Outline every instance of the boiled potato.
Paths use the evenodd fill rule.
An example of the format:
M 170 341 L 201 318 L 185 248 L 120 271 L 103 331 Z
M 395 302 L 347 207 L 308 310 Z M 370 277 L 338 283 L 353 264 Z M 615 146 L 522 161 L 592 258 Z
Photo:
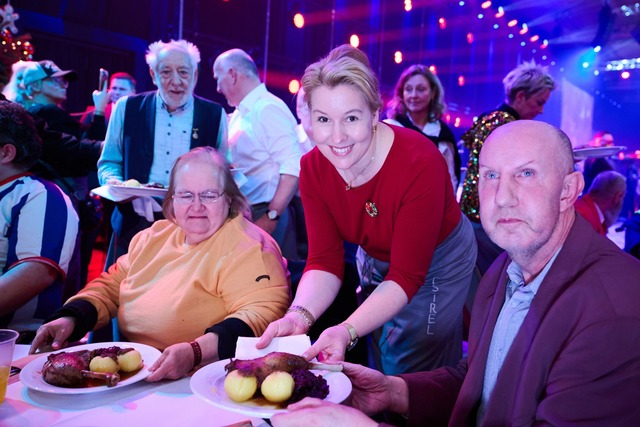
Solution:
M 238 370 L 234 370 L 227 375 L 224 382 L 224 388 L 229 398 L 236 402 L 242 402 L 248 400 L 253 397 L 257 389 L 257 379 L 253 376 L 243 376 Z
M 289 373 L 282 371 L 276 371 L 266 377 L 261 386 L 261 391 L 264 397 L 269 401 L 273 403 L 280 403 L 289 399 L 292 395 L 294 387 L 294 382 L 293 378 Z
M 124 181 L 123 186 L 132 187 L 141 187 L 141 185 L 139 181 L 135 179 L 131 179 Z
M 89 367 L 90 371 L 99 372 L 114 373 L 118 372 L 119 368 L 118 363 L 114 359 L 110 357 L 96 356 L 91 359 Z
M 117 360 L 119 366 L 121 371 L 126 372 L 132 372 L 138 370 L 142 365 L 142 358 L 140 352 L 136 350 L 132 350 L 125 353 L 118 355 Z

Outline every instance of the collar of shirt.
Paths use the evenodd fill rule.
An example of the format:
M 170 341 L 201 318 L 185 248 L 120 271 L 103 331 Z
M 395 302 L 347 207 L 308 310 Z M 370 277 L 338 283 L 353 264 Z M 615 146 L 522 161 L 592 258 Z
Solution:
M 185 103 L 172 112 L 169 113 L 168 106 L 162 98 L 159 91 L 156 91 L 156 100 L 157 108 L 163 111 L 165 111 L 169 114 L 174 114 L 189 110 L 193 105 L 193 98 L 194 100 L 193 94 L 190 95 Z
M 601 224 L 604 224 L 605 220 L 605 219 L 604 215 L 602 211 L 599 207 L 598 204 L 593 201 L 595 207 L 598 214 L 599 220 Z
M 556 252 L 551 258 L 542 270 L 536 277 L 536 278 L 527 285 L 524 281 L 524 277 L 520 266 L 513 261 L 509 265 L 507 268 L 507 274 L 509 277 L 509 281 L 506 290 L 507 300 L 510 299 L 517 290 L 532 294 L 532 298 L 535 296 L 541 284 L 559 253 L 561 248 L 556 251 Z
M 237 108 L 241 114 L 245 114 L 250 111 L 252 105 L 263 95 L 267 93 L 266 86 L 262 83 L 261 83 L 244 97 L 242 101 L 239 104 Z

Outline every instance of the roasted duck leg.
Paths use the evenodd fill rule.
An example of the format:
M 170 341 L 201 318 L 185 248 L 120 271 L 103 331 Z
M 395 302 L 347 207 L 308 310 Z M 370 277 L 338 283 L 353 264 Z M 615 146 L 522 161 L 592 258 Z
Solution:
M 91 352 L 87 350 L 73 352 L 63 352 L 49 355 L 43 367 L 42 373 L 44 381 L 53 385 L 65 387 L 72 387 L 81 385 L 84 378 L 91 378 L 104 380 L 107 386 L 111 387 L 116 385 L 120 379 L 119 374 L 104 373 L 89 371 L 89 365 L 91 358 Z
M 250 360 L 233 360 L 225 366 L 225 371 L 230 372 L 237 369 L 243 376 L 256 376 L 259 386 L 267 376 L 273 372 L 278 371 L 284 371 L 290 373 L 296 370 L 307 369 L 317 369 L 331 371 L 342 371 L 342 365 L 332 365 L 309 362 L 302 357 L 284 352 L 272 352 L 262 357 Z

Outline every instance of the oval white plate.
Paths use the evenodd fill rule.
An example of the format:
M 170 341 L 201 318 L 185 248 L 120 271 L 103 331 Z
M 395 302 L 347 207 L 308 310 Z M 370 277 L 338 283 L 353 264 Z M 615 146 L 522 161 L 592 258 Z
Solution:
M 224 389 L 224 381 L 226 374 L 224 367 L 231 359 L 225 359 L 206 366 L 198 370 L 191 378 L 190 382 L 191 390 L 199 397 L 209 403 L 226 410 L 258 418 L 269 418 L 278 413 L 287 411 L 275 405 L 257 404 L 251 400 L 239 403 L 231 400 L 227 395 Z M 320 374 L 328 381 L 329 393 L 325 400 L 336 403 L 341 403 L 350 395 L 352 387 L 351 383 L 347 376 L 341 372 L 314 371 L 315 375 Z
M 32 361 L 24 367 L 20 373 L 20 381 L 28 388 L 42 392 L 66 395 L 97 393 L 124 387 L 144 379 L 150 374 L 148 367 L 152 365 L 160 356 L 161 352 L 155 348 L 144 344 L 125 342 L 101 342 L 71 347 L 51 353 L 70 352 L 84 350 L 90 350 L 115 346 L 123 348 L 133 348 L 139 351 L 141 354 L 144 366 L 134 375 L 126 379 L 121 381 L 115 387 L 99 386 L 72 388 L 54 386 L 44 381 L 42 377 L 42 368 L 47 359 L 48 354 Z

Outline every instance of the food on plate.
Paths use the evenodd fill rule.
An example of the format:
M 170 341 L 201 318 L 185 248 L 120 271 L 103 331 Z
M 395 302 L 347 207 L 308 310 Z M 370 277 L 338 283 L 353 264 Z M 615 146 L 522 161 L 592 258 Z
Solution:
M 107 356 L 96 356 L 91 359 L 89 366 L 89 370 L 94 372 L 98 372 L 115 373 L 119 371 L 119 366 L 118 362 L 111 357 Z
M 238 370 L 230 372 L 225 378 L 224 385 L 225 391 L 231 400 L 238 402 L 243 402 L 252 398 L 258 389 L 256 376 L 243 376 Z
M 342 371 L 342 365 L 331 365 L 309 362 L 299 356 L 282 352 L 273 352 L 262 357 L 249 360 L 233 360 L 224 367 L 227 372 L 224 386 L 228 396 L 238 403 L 260 394 L 267 400 L 273 403 L 292 403 L 307 397 L 315 397 L 323 399 L 329 394 L 329 388 L 327 382 L 321 375 L 316 375 L 308 370 L 313 369 L 319 369 L 337 372 Z M 256 393 L 259 386 L 261 393 Z M 242 381 L 243 377 L 247 382 Z M 252 386 L 255 381 L 255 388 Z M 252 391 L 251 395 L 246 395 Z
M 133 372 L 141 368 L 142 364 L 142 358 L 140 352 L 134 349 L 123 349 L 119 353 L 117 357 L 117 361 L 121 371 L 126 373 Z
M 326 380 L 320 375 L 316 375 L 308 370 L 298 370 L 291 373 L 295 384 L 292 395 L 288 403 L 294 403 L 299 401 L 306 397 L 310 397 L 322 399 L 326 398 L 329 393 L 329 387 Z
M 255 376 L 258 381 L 258 385 L 261 385 L 265 378 L 274 371 L 282 371 L 290 373 L 295 370 L 304 369 L 319 369 L 331 371 L 342 371 L 342 365 L 331 365 L 309 362 L 303 357 L 288 353 L 280 352 L 272 352 L 262 357 L 249 360 L 233 360 L 224 367 L 227 372 L 238 370 L 245 376 Z
M 293 393 L 294 385 L 294 381 L 292 376 L 290 373 L 282 371 L 275 371 L 267 376 L 262 383 L 260 390 L 263 396 L 269 401 L 273 403 L 281 403 L 290 399 Z
M 96 379 L 104 381 L 108 387 L 116 386 L 120 379 L 119 369 L 123 372 L 133 372 L 121 370 L 117 361 L 119 356 L 131 353 L 135 353 L 128 357 L 134 360 L 142 357 L 137 349 L 114 347 L 100 348 L 92 350 L 83 350 L 72 352 L 62 352 L 49 355 L 42 368 L 42 377 L 45 382 L 59 387 L 78 387 L 86 385 L 86 379 Z M 113 365 L 119 368 L 113 372 Z M 138 369 L 143 365 L 139 363 Z
M 164 189 L 165 187 L 163 184 L 154 182 L 150 182 L 148 183 L 143 185 L 143 187 L 150 188 L 155 188 Z
M 125 181 L 124 181 L 122 185 L 128 187 L 141 187 L 141 185 L 139 181 L 135 179 L 129 179 Z
M 49 355 L 43 367 L 42 374 L 44 381 L 50 384 L 63 387 L 76 387 L 82 385 L 86 378 L 91 378 L 104 380 L 109 387 L 116 385 L 120 378 L 118 374 L 94 372 L 89 370 L 89 366 L 91 358 L 91 352 L 86 350 L 75 352 L 63 352 Z

